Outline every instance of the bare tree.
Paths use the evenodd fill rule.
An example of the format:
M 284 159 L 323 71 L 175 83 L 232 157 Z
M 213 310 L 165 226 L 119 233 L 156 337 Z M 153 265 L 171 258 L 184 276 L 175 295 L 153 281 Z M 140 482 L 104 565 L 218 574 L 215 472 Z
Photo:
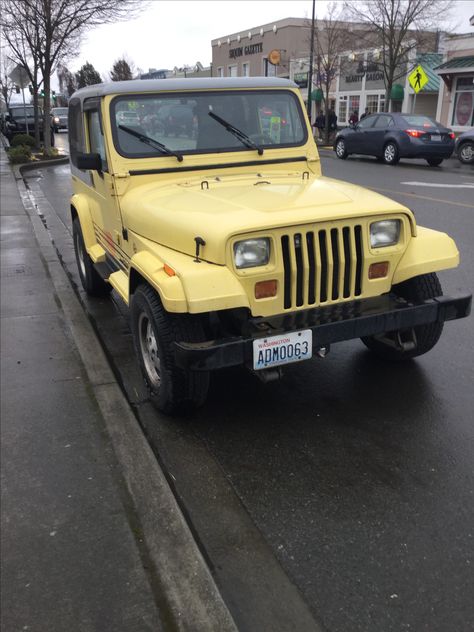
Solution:
M 133 63 L 130 62 L 123 58 L 115 61 L 113 65 L 112 69 L 110 73 L 110 79 L 113 81 L 118 81 L 129 80 L 133 79 Z
M 69 97 L 74 93 L 77 88 L 77 84 L 75 76 L 65 65 L 59 65 L 57 69 L 57 73 L 61 95 Z
M 11 56 L 4 46 L 0 50 L 0 86 L 1 96 L 5 104 L 8 105 L 15 86 L 10 77 L 10 73 L 14 70 L 15 64 Z
M 10 7 L 4 4 L 1 19 L 2 35 L 8 46 L 11 53 L 10 59 L 17 65 L 21 65 L 25 70 L 31 83 L 33 92 L 34 117 L 35 145 L 39 148 L 40 142 L 38 95 L 39 89 L 43 82 L 40 78 L 39 67 L 39 53 L 44 43 L 41 33 L 31 21 L 24 19 L 21 15 L 14 12 L 10 12 Z
M 346 26 L 341 20 L 341 8 L 334 2 L 328 5 L 326 16 L 318 21 L 314 39 L 314 62 L 313 83 L 323 91 L 325 119 L 324 141 L 328 144 L 330 131 L 329 128 L 329 94 L 334 80 L 339 70 L 341 53 L 348 48 L 348 34 Z
M 50 86 L 51 76 L 59 63 L 69 57 L 76 51 L 85 28 L 102 24 L 131 18 L 140 9 L 144 7 L 146 3 L 136 0 L 2 0 L 2 8 L 3 12 L 2 23 L 4 34 L 11 29 L 20 29 L 19 22 L 28 22 L 38 35 L 41 46 L 29 41 L 30 54 L 37 62 L 44 81 L 44 113 L 45 129 L 49 127 L 51 101 Z M 45 135 L 45 149 L 49 151 L 50 145 L 49 135 Z
M 434 48 L 436 39 L 436 29 L 448 20 L 453 4 L 452 0 L 359 0 L 355 2 L 346 0 L 344 7 L 345 12 L 348 18 L 359 22 L 363 22 L 370 26 L 372 39 L 376 38 L 380 47 L 381 56 L 378 65 L 383 72 L 386 91 L 385 102 L 385 111 L 389 111 L 392 88 L 398 78 L 405 75 L 410 52 L 428 47 Z

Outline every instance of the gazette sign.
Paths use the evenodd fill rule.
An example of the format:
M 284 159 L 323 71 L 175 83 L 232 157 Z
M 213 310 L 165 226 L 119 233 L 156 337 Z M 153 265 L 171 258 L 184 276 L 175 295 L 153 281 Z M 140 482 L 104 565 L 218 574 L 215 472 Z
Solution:
M 263 52 L 263 43 L 257 43 L 255 44 L 248 45 L 244 47 L 243 46 L 234 48 L 229 50 L 229 58 L 234 59 L 241 56 L 246 55 L 251 55 Z

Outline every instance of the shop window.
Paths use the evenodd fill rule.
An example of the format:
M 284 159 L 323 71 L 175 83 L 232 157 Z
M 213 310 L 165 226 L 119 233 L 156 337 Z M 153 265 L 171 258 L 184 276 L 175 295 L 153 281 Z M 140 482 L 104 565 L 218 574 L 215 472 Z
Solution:
M 233 66 L 228 66 L 228 76 L 231 77 L 237 77 L 238 75 L 238 69 L 237 65 L 231 65 Z
M 242 66 L 242 76 L 246 77 L 250 76 L 249 67 L 249 63 L 243 63 Z
M 353 95 L 349 96 L 349 110 L 350 114 L 355 111 L 359 112 L 360 99 L 360 95 Z
M 224 77 L 224 68 L 222 67 L 218 67 L 217 70 L 217 77 Z
M 384 110 L 385 100 L 385 95 L 376 94 L 374 95 L 366 95 L 366 106 L 368 109 L 368 113 L 370 114 L 378 112 L 382 112 Z
M 339 98 L 339 104 L 338 119 L 340 124 L 348 122 L 347 121 L 347 105 L 348 97 L 344 96 Z
M 474 125 L 474 76 L 469 77 L 461 77 L 456 80 L 456 85 L 454 99 L 454 104 L 451 123 L 453 125 L 465 127 L 469 127 Z

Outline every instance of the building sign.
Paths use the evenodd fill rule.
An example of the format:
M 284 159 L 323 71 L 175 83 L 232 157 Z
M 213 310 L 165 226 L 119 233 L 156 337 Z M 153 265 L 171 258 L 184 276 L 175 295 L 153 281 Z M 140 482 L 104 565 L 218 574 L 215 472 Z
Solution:
M 303 72 L 305 73 L 295 73 L 293 79 L 293 80 L 297 85 L 300 88 L 306 88 L 308 85 L 308 72 Z
M 234 48 L 229 50 L 229 58 L 234 59 L 243 56 L 251 55 L 263 52 L 263 43 L 258 43 L 254 44 L 248 45 L 244 47 L 243 46 Z

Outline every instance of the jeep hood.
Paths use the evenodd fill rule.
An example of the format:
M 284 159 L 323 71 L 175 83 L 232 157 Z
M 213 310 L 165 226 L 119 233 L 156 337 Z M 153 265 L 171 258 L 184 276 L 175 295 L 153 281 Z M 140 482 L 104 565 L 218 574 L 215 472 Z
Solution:
M 150 183 L 130 189 L 120 200 L 124 225 L 134 233 L 175 250 L 193 256 L 195 252 L 195 236 L 201 236 L 207 244 L 201 249 L 201 257 L 210 262 L 225 264 L 226 243 L 230 237 L 241 234 L 256 233 L 263 234 L 276 227 L 304 225 L 333 220 L 389 213 L 407 213 L 414 227 L 414 218 L 410 211 L 392 200 L 364 188 L 325 177 L 312 177 L 308 180 L 303 180 L 299 177 L 272 176 L 258 178 L 209 180 L 208 184 L 203 184 L 202 179 L 172 184 Z

